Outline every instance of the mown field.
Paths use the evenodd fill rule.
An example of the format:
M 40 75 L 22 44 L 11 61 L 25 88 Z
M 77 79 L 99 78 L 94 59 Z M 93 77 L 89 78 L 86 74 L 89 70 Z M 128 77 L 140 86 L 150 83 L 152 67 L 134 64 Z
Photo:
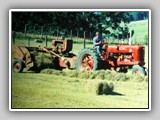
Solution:
M 125 75 L 121 74 L 123 78 L 119 77 L 117 73 L 112 73 L 105 76 L 96 77 L 92 78 L 91 76 L 88 77 L 84 74 L 78 73 L 78 76 L 70 71 L 68 75 L 64 75 L 64 72 L 59 71 L 54 72 L 50 72 L 42 71 L 40 73 L 36 73 L 29 71 L 24 70 L 24 73 L 16 73 L 12 72 L 11 89 L 11 107 L 14 108 L 72 108 L 144 108 L 148 108 L 148 102 L 149 104 L 148 97 L 148 76 L 144 77 L 138 77 L 132 76 L 129 72 Z M 87 92 L 86 87 L 88 81 L 92 82 L 97 81 L 103 81 L 112 82 L 114 85 L 114 89 L 112 93 L 108 95 L 97 95 L 93 92 Z M 71 52 L 77 55 L 80 50 L 83 49 L 83 44 L 78 42 L 74 42 L 73 46 L 73 50 Z M 29 41 L 26 39 L 16 38 L 15 44 L 27 46 Z M 139 30 L 139 32 L 136 32 L 135 35 L 142 36 L 141 39 L 146 34 L 139 26 L 135 26 L 133 22 L 132 28 Z M 36 43 L 34 39 L 30 39 L 30 46 L 38 47 L 39 46 L 45 46 L 45 42 L 41 43 Z M 145 67 L 148 68 L 148 47 L 149 46 L 145 45 L 145 63 L 146 61 Z M 92 44 L 87 43 L 85 47 L 92 47 Z M 52 47 L 51 42 L 52 41 L 48 41 L 48 47 Z M 144 26 L 146 26 L 146 21 L 144 21 Z M 97 71 L 100 73 L 106 72 Z
M 124 81 L 104 80 L 107 81 L 112 82 L 114 85 L 114 90 L 112 94 L 108 95 L 96 95 L 95 93 L 86 91 L 86 85 L 88 80 L 74 77 L 70 77 L 57 75 L 53 74 L 31 73 L 12 73 L 12 108 L 67 108 L 145 108 L 143 109 L 148 108 L 148 81 L 138 81 L 132 80 Z M 99 79 L 95 80 L 89 80 L 94 82 Z
M 91 93 L 87 92 L 85 88 L 87 80 L 95 81 L 96 80 L 100 80 L 100 78 L 90 79 L 91 78 L 79 77 L 75 77 L 71 75 L 65 76 L 55 73 L 48 74 L 44 73 L 35 73 L 31 71 L 24 71 L 24 73 L 16 73 L 12 72 L 12 108 L 148 108 L 148 80 L 145 80 L 145 78 L 141 80 L 132 79 L 131 80 L 132 76 L 128 80 L 124 80 L 122 81 L 117 78 L 113 80 L 114 77 L 111 74 L 110 77 L 112 79 L 107 78 L 103 78 L 103 81 L 109 81 L 113 82 L 114 86 L 114 89 L 113 94 L 107 95 L 96 95 L 95 93 Z M 83 45 L 81 44 L 74 43 L 72 52 L 76 54 L 82 49 L 83 49 Z M 146 51 L 145 60 L 147 64 L 148 62 L 148 54 Z M 92 44 L 88 44 L 85 46 L 89 47 L 92 47 Z M 126 74 L 130 76 L 130 71 Z M 148 50 L 148 48 L 146 45 L 146 49 Z M 148 66 L 146 63 L 146 67 L 148 68 Z

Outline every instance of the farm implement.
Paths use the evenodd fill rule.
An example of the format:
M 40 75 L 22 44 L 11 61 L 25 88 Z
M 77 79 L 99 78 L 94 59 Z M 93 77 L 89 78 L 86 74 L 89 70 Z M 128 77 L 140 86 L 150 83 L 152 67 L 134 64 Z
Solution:
M 94 48 L 85 48 L 80 51 L 77 56 L 69 51 L 72 51 L 73 44 L 73 40 L 52 40 L 52 42 L 53 48 L 41 47 L 42 46 L 36 47 L 16 46 L 13 47 L 14 59 L 13 66 L 12 66 L 14 71 L 17 72 L 22 72 L 24 67 L 26 67 L 28 71 L 30 68 L 34 67 L 34 62 L 33 57 L 31 54 L 32 51 L 34 51 L 42 53 L 46 53 L 50 55 L 53 63 L 54 63 L 59 67 L 56 67 L 56 69 L 63 68 L 61 69 L 66 68 L 80 70 L 80 71 L 87 70 L 92 71 L 102 69 L 108 69 L 117 71 L 122 72 L 124 72 L 131 68 L 132 70 L 132 74 L 141 74 L 146 75 L 146 72 L 144 67 L 145 63 L 144 60 L 145 48 L 144 46 L 136 45 L 124 45 L 126 44 L 112 46 L 108 46 L 108 44 L 104 42 L 103 45 L 101 52 L 101 55 L 98 55 L 98 54 Z
M 41 47 L 42 46 L 37 47 L 19 46 L 13 46 L 13 55 L 14 60 L 13 62 L 13 66 L 12 66 L 14 71 L 17 72 L 22 72 L 24 68 L 28 68 L 26 69 L 28 70 L 34 67 L 35 63 L 34 58 L 34 54 L 30 54 L 33 52 L 41 53 L 44 54 L 46 53 L 50 55 L 51 61 L 55 64 L 57 69 L 63 68 L 67 68 L 71 69 L 75 68 L 74 64 L 76 59 L 76 55 L 71 53 L 69 53 L 72 49 L 73 41 L 71 40 L 53 40 L 52 42 L 53 48 Z M 40 59 L 42 59 L 41 57 Z M 45 59 L 44 57 L 43 59 Z

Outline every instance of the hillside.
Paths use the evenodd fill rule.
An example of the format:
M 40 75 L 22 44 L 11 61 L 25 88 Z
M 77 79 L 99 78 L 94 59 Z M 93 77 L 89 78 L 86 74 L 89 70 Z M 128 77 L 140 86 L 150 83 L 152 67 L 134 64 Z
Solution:
M 144 37 L 146 35 L 148 35 L 148 20 L 139 20 L 141 21 L 136 21 L 130 22 L 129 28 L 130 30 L 134 30 L 133 41 L 137 43 L 140 43 L 145 42 Z

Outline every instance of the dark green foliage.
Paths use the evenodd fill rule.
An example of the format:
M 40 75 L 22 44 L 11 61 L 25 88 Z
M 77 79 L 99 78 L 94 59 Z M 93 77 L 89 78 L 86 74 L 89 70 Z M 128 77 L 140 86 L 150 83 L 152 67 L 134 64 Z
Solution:
M 148 12 L 130 12 L 130 20 L 132 21 L 143 20 L 148 19 L 149 15 L 148 17 Z
M 129 16 L 130 18 L 129 12 L 12 12 L 12 27 L 14 31 L 19 32 L 26 32 L 28 33 L 41 34 L 42 30 L 44 35 L 57 35 L 57 31 L 60 34 L 65 33 L 65 34 L 70 36 L 71 30 L 73 30 L 71 35 L 76 36 L 77 34 L 77 29 L 79 32 L 79 37 L 83 37 L 83 32 L 86 31 L 90 31 L 85 33 L 89 36 L 91 30 L 92 34 L 92 38 L 95 32 L 98 31 L 103 32 L 106 37 L 109 36 L 117 36 L 117 33 L 122 33 L 122 27 L 118 24 L 122 21 L 126 23 L 130 22 Z M 26 30 L 25 28 L 26 25 Z

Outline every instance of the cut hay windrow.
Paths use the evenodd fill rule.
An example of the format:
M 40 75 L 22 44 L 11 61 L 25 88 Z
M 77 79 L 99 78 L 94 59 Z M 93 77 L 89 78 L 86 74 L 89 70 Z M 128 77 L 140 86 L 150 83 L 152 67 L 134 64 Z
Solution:
M 133 76 L 132 74 L 132 79 L 130 76 L 130 80 L 135 81 L 141 82 L 145 80 L 146 79 L 145 76 L 139 75 L 135 75 Z
M 127 81 L 129 79 L 126 74 L 122 73 L 116 73 L 114 77 L 115 81 Z
M 78 78 L 85 79 L 89 79 L 90 75 L 90 72 L 88 71 L 80 71 L 78 75 Z
M 148 76 L 145 76 L 144 79 L 147 83 L 148 81 Z
M 129 81 L 127 80 L 140 82 L 143 81 L 148 81 L 148 76 L 134 75 L 130 75 L 123 73 L 113 72 L 108 70 L 104 70 L 90 71 L 81 71 L 73 70 L 65 69 L 61 71 L 60 70 L 48 69 L 43 69 L 41 72 L 41 73 L 50 74 L 63 75 L 61 76 L 73 77 L 81 79 L 91 80 L 98 79 L 96 80 L 112 81 Z
M 64 73 L 61 75 L 65 76 L 74 77 L 78 77 L 79 74 L 78 71 L 74 70 L 65 69 L 61 72 Z
M 62 75 L 63 73 L 63 72 L 59 70 L 49 69 L 45 69 L 41 70 L 41 73 L 48 74 L 58 75 Z

